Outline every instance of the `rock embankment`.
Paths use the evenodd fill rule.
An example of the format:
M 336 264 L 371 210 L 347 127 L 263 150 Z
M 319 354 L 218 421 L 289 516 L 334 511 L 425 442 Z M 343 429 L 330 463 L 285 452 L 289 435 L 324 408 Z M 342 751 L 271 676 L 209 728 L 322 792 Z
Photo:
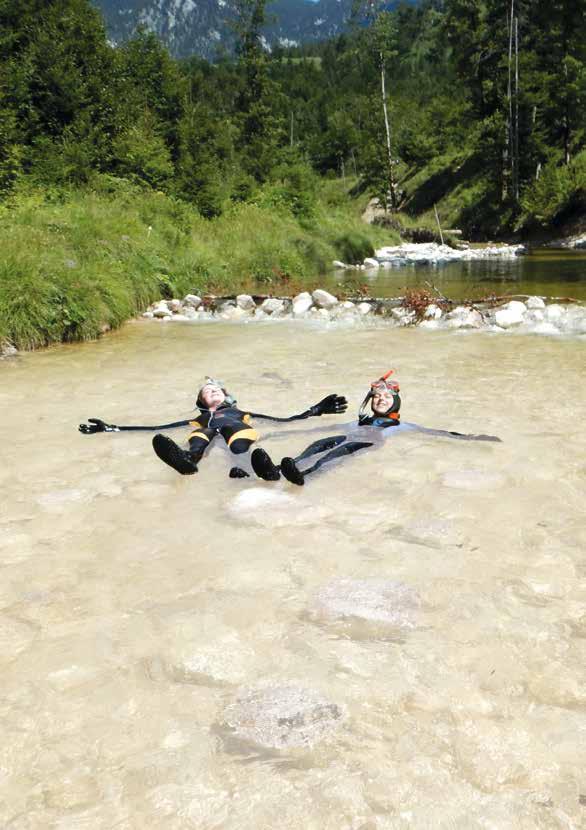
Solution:
M 386 323 L 393 326 L 417 326 L 424 329 L 471 330 L 482 330 L 494 332 L 514 331 L 546 335 L 586 335 L 586 306 L 572 302 L 548 302 L 542 297 L 532 296 L 507 301 L 491 299 L 485 301 L 456 304 L 443 298 L 431 302 L 425 292 L 413 292 L 405 297 L 389 298 L 360 298 L 341 300 L 322 288 L 311 292 L 303 292 L 292 298 L 241 294 L 234 297 L 198 296 L 189 293 L 184 299 L 164 300 L 154 304 L 144 313 L 143 317 L 163 322 L 196 322 L 215 321 L 248 322 L 267 320 L 303 320 L 350 324 L 369 323 Z
M 513 259 L 526 253 L 525 245 L 498 245 L 473 248 L 465 244 L 461 244 L 456 248 L 435 243 L 405 243 L 400 245 L 383 247 L 375 251 L 374 256 L 366 258 L 362 263 L 354 264 L 348 264 L 334 259 L 333 266 L 339 269 L 375 270 L 379 268 L 395 268 L 411 265 L 426 265 L 437 266 L 457 261 L 485 260 L 490 259 Z

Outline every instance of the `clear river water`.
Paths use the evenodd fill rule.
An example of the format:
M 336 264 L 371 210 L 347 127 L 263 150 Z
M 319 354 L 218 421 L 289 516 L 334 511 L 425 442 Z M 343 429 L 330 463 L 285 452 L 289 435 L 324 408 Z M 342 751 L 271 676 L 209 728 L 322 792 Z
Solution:
M 509 259 L 493 259 L 458 261 L 433 267 L 425 265 L 412 265 L 367 272 L 338 272 L 331 276 L 326 286 L 336 294 L 336 288 L 360 284 L 371 296 L 384 297 L 401 295 L 405 288 L 424 288 L 432 284 L 450 299 L 458 301 L 466 299 L 478 300 L 492 295 L 535 294 L 549 297 L 570 298 L 586 303 L 586 250 L 541 249 L 529 250 L 528 254 Z
M 580 828 L 586 820 L 586 430 L 586 340 L 360 326 L 353 329 L 286 321 L 250 324 L 170 325 L 140 320 L 96 342 L 25 354 L 1 363 L 0 640 L 0 826 L 9 830 L 213 830 L 394 830 L 398 828 Z M 404 419 L 432 427 L 498 435 L 503 443 L 472 443 L 407 432 L 308 480 L 305 486 L 228 478 L 229 458 L 217 441 L 195 477 L 181 477 L 155 458 L 148 433 L 79 434 L 76 425 L 93 415 L 115 423 L 160 423 L 190 417 L 197 387 L 207 373 L 223 379 L 243 407 L 285 416 L 300 411 L 330 392 L 346 393 L 351 411 L 295 426 L 258 426 L 275 458 L 295 452 L 319 435 L 337 434 L 356 411 L 370 381 L 392 366 L 401 382 Z

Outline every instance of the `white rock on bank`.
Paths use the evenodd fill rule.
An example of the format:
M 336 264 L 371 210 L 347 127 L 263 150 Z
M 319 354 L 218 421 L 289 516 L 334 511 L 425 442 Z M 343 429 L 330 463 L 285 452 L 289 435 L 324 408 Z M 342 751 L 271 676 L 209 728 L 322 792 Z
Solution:
M 154 317 L 154 315 L 152 311 L 147 311 L 142 314 L 142 317 L 149 319 L 153 319 Z
M 276 317 L 283 313 L 285 306 L 284 301 L 276 298 L 266 298 L 261 305 L 261 310 L 268 314 Z
M 178 313 L 182 308 L 182 301 L 176 298 L 174 298 L 166 302 L 169 309 L 173 312 Z
M 152 309 L 153 317 L 161 319 L 168 317 L 172 317 L 172 313 L 165 302 L 161 301 Z
M 336 260 L 335 259 L 332 263 L 333 267 L 339 269 L 347 269 L 348 266 L 344 263 L 340 261 Z
M 547 321 L 552 322 L 559 322 L 565 313 L 565 309 L 561 305 L 557 304 L 551 304 L 546 307 L 544 314 Z
M 236 297 L 236 301 L 237 307 L 241 309 L 246 311 L 253 310 L 257 307 L 251 295 L 245 294 L 241 294 Z
M 443 313 L 441 308 L 435 304 L 431 303 L 426 309 L 423 316 L 427 319 L 437 320 L 441 318 Z
M 468 308 L 462 306 L 455 309 L 447 315 L 447 322 L 448 328 L 456 329 L 469 328 L 480 328 L 483 323 L 482 315 L 475 309 Z
M 365 302 L 360 302 L 357 307 L 359 312 L 362 316 L 364 316 L 372 312 L 372 307 L 369 303 Z
M 541 297 L 537 296 L 532 296 L 527 299 L 526 303 L 527 309 L 543 309 L 547 306 L 544 301 Z
M 496 324 L 502 328 L 507 329 L 511 327 L 516 326 L 522 323 L 527 309 L 524 303 L 517 301 L 511 301 L 504 306 L 496 311 L 495 316 Z
M 240 307 L 230 305 L 223 308 L 220 317 L 226 320 L 237 321 L 242 319 L 248 316 L 248 312 Z
M 224 723 L 236 737 L 270 749 L 285 749 L 312 746 L 332 732 L 339 726 L 344 714 L 342 709 L 314 691 L 295 686 L 283 685 L 243 690 L 236 701 L 224 710 Z
M 338 304 L 338 299 L 333 295 L 322 289 L 316 289 L 312 294 L 313 301 L 319 308 L 326 309 L 332 308 Z
M 292 302 L 292 313 L 297 316 L 307 313 L 313 304 L 312 296 L 307 292 L 302 292 L 295 297 Z
M 201 305 L 202 301 L 200 297 L 196 295 L 192 294 L 188 294 L 183 298 L 183 303 L 186 305 L 191 306 L 196 309 Z
M 374 268 L 379 269 L 380 265 L 377 259 L 370 257 L 366 257 L 368 258 L 365 258 L 363 263 L 366 268 Z

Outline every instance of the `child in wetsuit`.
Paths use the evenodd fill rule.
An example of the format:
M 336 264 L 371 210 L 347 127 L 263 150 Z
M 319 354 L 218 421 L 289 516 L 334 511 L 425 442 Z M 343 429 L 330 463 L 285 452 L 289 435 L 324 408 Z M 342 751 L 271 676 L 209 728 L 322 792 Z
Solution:
M 88 424 L 79 424 L 79 431 L 85 434 L 139 430 L 158 430 L 186 426 L 194 427 L 188 439 L 189 450 L 183 449 L 167 436 L 160 434 L 155 435 L 152 442 L 154 450 L 158 457 L 182 475 L 195 474 L 206 450 L 216 436 L 221 435 L 233 454 L 245 453 L 260 436 L 251 425 L 251 418 L 280 422 L 287 422 L 325 414 L 341 414 L 347 409 L 347 399 L 332 393 L 300 414 L 284 418 L 241 410 L 236 405 L 236 401 L 218 381 L 208 378 L 199 391 L 196 404 L 199 410 L 197 418 L 155 426 L 116 426 L 95 418 L 88 419 Z M 247 477 L 247 472 L 235 466 L 230 473 L 231 477 Z
M 358 421 L 351 425 L 344 435 L 332 436 L 315 441 L 294 458 L 287 457 L 283 458 L 280 465 L 275 465 L 266 451 L 260 448 L 254 449 L 251 459 L 253 468 L 257 476 L 268 481 L 278 480 L 281 474 L 290 482 L 300 486 L 304 484 L 305 478 L 327 464 L 341 458 L 380 444 L 387 435 L 398 430 L 409 430 L 464 440 L 494 441 L 499 442 L 499 438 L 487 435 L 468 435 L 452 431 L 431 429 L 410 423 L 401 424 L 400 419 L 401 400 L 399 394 L 399 384 L 394 380 L 389 380 L 392 370 L 370 384 L 370 388 L 360 407 Z M 301 461 L 325 452 L 314 464 L 302 470 L 297 466 Z M 370 402 L 371 415 L 367 411 L 367 407 Z

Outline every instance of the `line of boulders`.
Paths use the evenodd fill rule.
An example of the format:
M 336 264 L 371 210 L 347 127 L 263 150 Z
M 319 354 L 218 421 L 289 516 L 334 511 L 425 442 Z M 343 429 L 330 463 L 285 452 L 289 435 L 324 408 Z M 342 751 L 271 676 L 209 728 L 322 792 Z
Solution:
M 375 270 L 381 268 L 395 268 L 412 264 L 433 266 L 461 260 L 512 259 L 526 253 L 525 245 L 498 245 L 473 248 L 466 243 L 461 243 L 456 247 L 431 242 L 429 243 L 405 243 L 395 246 L 387 246 L 376 250 L 374 256 L 365 258 L 362 263 L 354 264 L 347 264 L 339 260 L 334 260 L 332 264 L 334 268 L 340 269 L 363 270 Z
M 218 320 L 243 322 L 273 319 L 299 319 L 327 321 L 356 321 L 371 317 L 385 318 L 392 324 L 399 326 L 417 326 L 428 329 L 481 329 L 495 331 L 516 329 L 541 334 L 586 334 L 586 306 L 576 303 L 548 303 L 540 296 L 530 296 L 524 299 L 498 303 L 494 301 L 470 302 L 457 305 L 443 298 L 430 302 L 422 308 L 414 307 L 409 297 L 340 299 L 322 288 L 311 292 L 303 292 L 292 298 L 242 294 L 227 297 L 187 295 L 184 299 L 162 300 L 153 304 L 142 316 L 164 322 L 190 322 Z

